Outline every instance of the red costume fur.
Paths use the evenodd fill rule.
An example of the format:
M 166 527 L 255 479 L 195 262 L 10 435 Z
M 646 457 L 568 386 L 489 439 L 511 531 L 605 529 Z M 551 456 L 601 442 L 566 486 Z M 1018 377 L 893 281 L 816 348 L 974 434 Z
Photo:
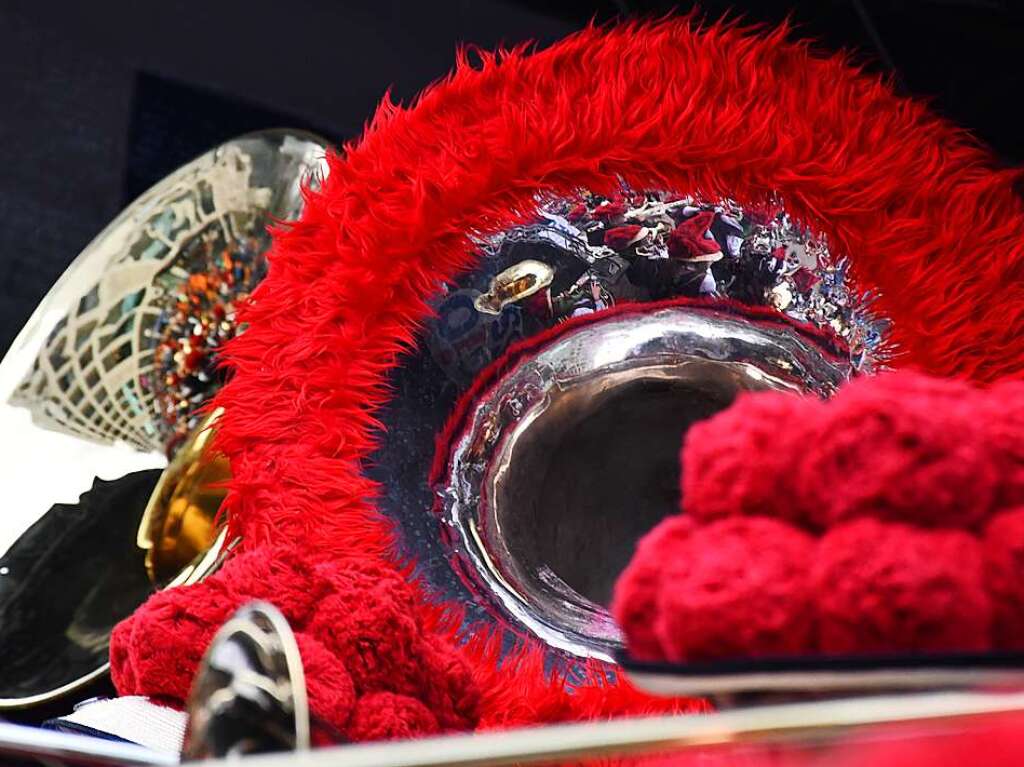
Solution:
M 376 488 L 361 469 L 374 448 L 375 408 L 389 397 L 384 378 L 403 350 L 414 344 L 432 291 L 474 262 L 471 236 L 496 232 L 525 219 L 540 195 L 611 190 L 621 177 L 635 188 L 673 189 L 754 202 L 778 191 L 790 212 L 828 234 L 833 251 L 851 255 L 859 281 L 884 292 L 879 308 L 893 319 L 902 363 L 935 373 L 987 380 L 1024 372 L 1024 205 L 1012 189 L 1019 172 L 994 169 L 990 156 L 961 132 L 852 67 L 843 56 L 818 56 L 783 30 L 754 32 L 723 24 L 699 29 L 689 19 L 584 31 L 542 52 L 462 53 L 455 72 L 404 109 L 386 100 L 361 139 L 329 157 L 330 173 L 320 192 L 309 192 L 302 218 L 276 231 L 269 273 L 240 318 L 251 327 L 226 350 L 233 377 L 214 402 L 226 409 L 217 439 L 233 466 L 228 523 L 247 550 L 206 583 L 158 594 L 112 636 L 112 674 L 119 691 L 182 700 L 206 641 L 230 610 L 252 595 L 281 602 L 302 633 L 307 665 L 353 681 L 353 693 L 311 690 L 314 710 L 352 738 L 405 736 L 440 729 L 602 716 L 684 703 L 650 702 L 624 684 L 595 683 L 568 694 L 560 680 L 546 679 L 539 650 L 529 648 L 497 667 L 498 643 L 483 636 L 457 647 L 448 639 L 458 625 L 458 606 L 433 606 L 416 584 L 369 592 L 346 612 L 344 595 L 362 570 L 398 560 L 391 523 L 375 511 Z M 330 595 L 340 605 L 317 617 L 304 605 L 315 592 L 317 613 Z M 405 648 L 396 657 L 384 638 Z

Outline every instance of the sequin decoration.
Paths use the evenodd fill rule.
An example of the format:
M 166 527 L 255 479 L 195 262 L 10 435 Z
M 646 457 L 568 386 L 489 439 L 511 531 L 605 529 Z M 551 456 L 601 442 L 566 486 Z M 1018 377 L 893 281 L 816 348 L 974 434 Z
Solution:
M 74 283 L 60 288 L 76 297 L 61 305 L 62 315 L 36 353 L 31 367 L 11 397 L 11 404 L 29 410 L 35 424 L 106 445 L 128 445 L 139 451 L 172 454 L 179 441 L 196 423 L 196 409 L 213 395 L 221 379 L 215 352 L 239 331 L 234 313 L 266 272 L 264 254 L 271 242 L 265 228 L 274 221 L 292 219 L 302 210 L 301 182 L 318 183 L 324 146 L 282 130 L 246 136 L 218 147 L 164 180 L 129 207 L 85 250 L 76 263 L 89 263 L 75 272 Z
M 709 201 L 695 197 L 624 189 L 612 198 L 589 194 L 549 201 L 541 206 L 538 219 L 481 243 L 486 256 L 503 265 L 516 262 L 516 252 L 547 262 L 555 271 L 555 278 L 547 277 L 542 289 L 519 295 L 519 305 L 546 325 L 599 310 L 623 301 L 648 301 L 682 297 L 721 297 L 753 305 L 772 306 L 792 318 L 832 332 L 849 346 L 853 367 L 862 374 L 884 369 L 896 350 L 888 338 L 891 323 L 872 309 L 878 292 L 857 290 L 851 280 L 849 261 L 832 255 L 825 236 L 797 223 L 778 201 L 745 209 L 731 200 Z M 497 276 L 482 300 L 489 305 L 489 293 L 505 290 Z
M 165 297 L 149 337 L 156 341 L 153 369 L 144 376 L 142 383 L 147 390 L 152 391 L 169 452 L 195 428 L 199 420 L 198 410 L 221 384 L 223 376 L 217 364 L 217 350 L 238 333 L 236 310 L 265 275 L 267 239 L 263 231 L 250 231 L 247 236 L 227 240 L 219 229 L 213 229 L 190 243 L 182 263 L 171 268 L 156 281 L 163 288 Z

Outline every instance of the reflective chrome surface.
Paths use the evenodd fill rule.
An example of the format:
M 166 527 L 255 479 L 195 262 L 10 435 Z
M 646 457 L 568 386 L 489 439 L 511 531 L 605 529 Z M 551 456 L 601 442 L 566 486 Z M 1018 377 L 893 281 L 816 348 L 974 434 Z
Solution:
M 637 537 L 678 506 L 678 450 L 688 425 L 726 407 L 739 391 L 772 389 L 828 395 L 850 375 L 849 359 L 826 350 L 785 323 L 762 320 L 735 310 L 680 307 L 613 315 L 567 332 L 518 364 L 477 402 L 452 444 L 438 504 L 456 566 L 482 600 L 507 621 L 574 655 L 609 659 L 620 643 L 620 633 L 605 608 L 612 582 L 628 560 Z
M 307 750 L 310 746 L 310 719 L 302 661 L 294 636 L 284 616 L 269 603 L 253 602 L 241 608 L 215 636 L 197 673 L 187 706 L 189 716 L 182 756 L 186 760 L 201 760 L 218 757 L 233 757 L 275 751 Z
M 37 727 L 19 725 L 0 722 L 0 757 L 0 764 L 38 764 L 50 767 L 65 765 L 85 765 L 92 767 L 172 767 L 181 763 L 176 756 L 156 751 L 130 743 L 105 738 L 58 732 Z
M 898 744 L 900 740 L 936 738 L 933 744 L 950 743 L 949 735 L 963 734 L 967 727 L 998 723 L 998 717 L 1024 712 L 1024 693 L 970 693 L 966 692 L 856 698 L 847 700 L 751 707 L 732 711 L 699 714 L 616 719 L 387 742 L 367 743 L 318 749 L 300 757 L 280 755 L 259 759 L 259 767 L 500 767 L 506 765 L 617 763 L 647 755 L 663 764 L 695 764 L 704 767 L 725 767 L 735 765 L 870 765 L 876 763 L 878 752 L 850 750 L 881 742 Z M 750 747 L 771 746 L 771 751 L 751 752 Z M 989 765 L 983 755 L 971 765 Z M 210 767 L 226 767 L 234 763 L 224 760 Z M 856 759 L 869 753 L 875 761 Z M 815 750 L 831 745 L 836 751 Z
M 268 245 L 267 224 L 296 217 L 302 206 L 300 182 L 323 170 L 324 144 L 313 136 L 291 131 L 266 131 L 227 142 L 175 172 L 135 201 L 82 252 L 43 300 L 0 364 L 0 487 L 5 501 L 0 533 L 0 709 L 41 702 L 74 689 L 105 670 L 110 627 L 131 613 L 154 587 L 144 569 L 145 552 L 135 546 L 141 516 L 157 480 L 183 436 L 192 429 L 191 408 L 214 391 L 219 380 L 210 377 L 215 349 L 202 350 L 209 364 L 197 369 L 194 380 L 178 381 L 157 352 L 168 342 L 167 327 L 194 328 L 192 288 L 206 290 L 214 303 L 238 279 L 248 288 L 260 277 L 259 264 Z M 223 283 L 206 282 L 211 262 L 236 271 Z

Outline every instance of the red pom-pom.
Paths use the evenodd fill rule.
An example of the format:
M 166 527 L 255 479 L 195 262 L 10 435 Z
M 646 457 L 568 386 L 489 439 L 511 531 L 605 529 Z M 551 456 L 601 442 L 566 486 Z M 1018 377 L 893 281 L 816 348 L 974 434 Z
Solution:
M 602 203 L 595 208 L 593 213 L 596 218 L 605 221 L 611 221 L 623 216 L 628 210 L 627 205 L 620 200 L 615 200 Z
M 438 720 L 423 703 L 411 697 L 387 692 L 379 692 L 363 696 L 358 700 L 346 733 L 352 741 L 394 740 L 428 736 L 439 732 Z
M 989 450 L 995 472 L 1000 479 L 995 505 L 998 511 L 1024 506 L 1024 427 L 1024 381 L 1008 381 L 999 384 L 991 389 L 987 398 L 986 433 Z
M 378 586 L 365 582 L 366 575 L 355 579 L 344 589 L 322 600 L 310 629 L 329 650 L 344 658 L 359 694 L 382 691 L 416 694 L 420 687 L 419 681 L 423 671 L 419 656 L 420 629 L 404 595 L 385 581 Z
M 866 516 L 933 527 L 975 528 L 992 512 L 999 478 L 986 445 L 986 407 L 980 391 L 966 383 L 903 373 L 856 380 L 846 385 L 823 409 L 814 424 L 804 425 L 805 449 L 795 457 L 797 502 L 825 529 L 844 521 Z
M 386 691 L 421 700 L 430 707 L 435 725 L 449 730 L 473 728 L 477 723 L 480 693 L 464 660 L 444 638 L 424 630 L 413 587 L 391 566 L 374 558 L 325 560 L 309 566 L 303 551 L 296 548 L 264 546 L 239 554 L 208 580 L 194 586 L 166 590 L 155 595 L 130 620 L 117 627 L 117 641 L 111 656 L 114 680 L 123 695 L 142 691 L 181 703 L 185 698 L 200 662 L 216 631 L 239 606 L 257 598 L 276 604 L 296 632 L 307 673 L 311 707 L 318 716 L 339 730 L 347 723 L 354 695 Z
M 351 716 L 356 698 L 353 682 L 345 667 L 343 659 L 331 653 L 317 640 L 305 633 L 297 633 L 295 637 L 302 661 L 310 711 L 317 720 L 329 723 L 336 728 L 340 728 Z
M 842 525 L 827 533 L 821 540 L 812 572 L 818 615 L 819 646 L 823 652 L 834 653 L 986 650 L 991 646 L 991 602 L 985 590 L 980 542 L 973 536 L 962 531 L 925 530 L 906 525 L 866 519 Z
M 611 608 L 612 613 L 624 634 L 628 651 L 634 658 L 642 660 L 654 660 L 664 657 L 660 641 L 655 631 L 662 574 L 666 563 L 674 556 L 676 547 L 680 545 L 696 526 L 689 516 L 676 515 L 664 520 L 638 542 L 636 553 L 628 566 L 616 583 Z
M 755 394 L 741 394 L 731 407 L 690 428 L 683 447 L 681 483 L 683 507 L 689 513 L 704 520 L 731 515 L 770 515 L 800 524 L 808 522 L 800 514 L 802 507 L 794 502 L 792 479 L 793 464 L 807 448 L 803 430 L 823 406 L 818 398 L 766 392 Z
M 571 222 L 576 222 L 580 221 L 588 215 L 588 208 L 584 203 L 580 202 L 573 206 L 566 215 L 567 220 Z
M 216 579 L 232 597 L 231 601 L 239 606 L 253 600 L 264 600 L 272 603 L 286 616 L 292 629 L 297 632 L 305 628 L 317 608 L 319 601 L 334 590 L 334 581 L 345 578 L 337 565 L 327 572 L 317 572 L 305 550 L 297 547 L 274 547 L 266 546 L 245 551 L 233 558 L 231 565 L 218 572 Z
M 984 550 L 986 583 L 993 606 L 993 641 L 998 648 L 1019 650 L 1024 649 L 1024 566 L 1024 508 L 1019 508 L 995 516 L 988 524 L 983 543 Z
M 764 656 L 806 652 L 812 640 L 812 610 L 809 571 L 815 543 L 808 535 L 778 520 L 755 517 L 732 517 L 698 528 L 663 555 L 664 572 L 660 594 L 657 628 L 665 658 L 675 661 L 697 661 L 739 657 Z
M 418 619 L 413 587 L 393 569 L 381 563 L 360 560 L 347 562 L 344 567 L 345 578 L 335 584 L 333 592 L 319 602 L 310 629 L 330 651 L 344 659 L 359 695 L 380 692 L 396 693 L 428 703 L 438 725 L 447 730 L 472 728 L 477 721 L 480 692 L 471 678 L 465 662 L 443 637 L 426 633 Z M 320 569 L 331 566 L 325 562 Z
M 419 652 L 422 665 L 421 684 L 419 697 L 433 713 L 442 731 L 469 730 L 478 725 L 481 714 L 482 691 L 465 658 L 447 641 L 437 636 L 427 635 L 420 644 Z
M 1024 449 L 1008 447 L 1014 441 L 1009 430 L 1005 435 L 1006 448 L 997 450 L 991 439 L 993 429 L 1002 429 L 992 412 L 1001 399 L 964 383 L 902 373 L 855 380 L 845 385 L 829 403 L 775 393 L 743 395 L 726 411 L 689 430 L 682 455 L 683 503 L 687 511 L 703 519 L 731 514 L 762 514 L 787 519 L 820 531 L 861 516 L 933 527 L 975 528 L 999 507 L 1000 499 L 1011 495 L 1011 477 L 1019 476 L 1024 495 Z M 1013 449 L 1021 459 L 1014 464 Z
M 111 675 L 114 684 L 121 695 L 143 694 L 180 705 L 186 700 L 195 674 L 209 645 L 220 626 L 228 620 L 241 603 L 216 580 L 212 579 L 198 584 L 163 590 L 155 594 L 130 617 L 116 626 L 112 636 Z

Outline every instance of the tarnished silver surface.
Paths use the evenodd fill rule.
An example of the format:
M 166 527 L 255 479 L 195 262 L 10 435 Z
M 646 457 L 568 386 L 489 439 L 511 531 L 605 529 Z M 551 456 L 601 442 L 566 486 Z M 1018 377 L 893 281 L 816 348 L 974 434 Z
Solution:
M 651 412 L 639 414 L 649 418 L 677 406 L 687 423 L 725 407 L 739 391 L 768 389 L 829 395 L 851 374 L 848 358 L 830 352 L 784 323 L 763 320 L 729 309 L 680 307 L 613 315 L 568 332 L 521 362 L 475 403 L 462 432 L 452 442 L 442 487 L 438 488 L 440 511 L 456 566 L 482 599 L 508 622 L 571 654 L 608 659 L 621 643 L 619 631 L 599 598 L 618 570 L 591 548 L 595 529 L 607 523 L 609 536 L 632 526 L 635 509 L 607 506 L 614 482 L 584 460 L 568 464 L 571 476 L 546 477 L 567 437 L 603 418 L 621 401 L 628 406 L 652 397 Z M 568 564 L 564 554 L 572 539 L 546 549 L 557 565 L 543 557 L 550 517 L 565 513 L 577 515 L 568 532 L 579 532 L 579 546 Z M 627 417 L 606 424 L 610 452 L 645 451 L 643 431 L 637 444 L 615 444 L 629 426 Z M 577 508 L 578 486 L 594 483 L 594 493 Z M 564 508 L 545 495 L 546 488 L 568 493 Z M 587 581 L 595 573 L 603 573 L 604 582 Z M 585 578 L 570 584 L 569 571 Z M 630 550 L 635 539 L 621 542 Z
M 187 346 L 190 332 L 199 332 L 184 289 L 195 281 L 208 290 L 214 308 L 218 296 L 232 297 L 234 279 L 206 285 L 204 266 L 234 263 L 228 254 L 241 253 L 246 265 L 260 263 L 269 244 L 267 225 L 296 217 L 302 206 L 301 183 L 325 172 L 325 143 L 303 132 L 276 130 L 251 134 L 225 143 L 184 166 L 137 199 L 86 247 L 40 304 L 0 364 L 0 486 L 5 508 L 0 524 L 0 647 L 7 655 L 0 667 L 0 709 L 40 702 L 72 690 L 104 671 L 110 627 L 129 614 L 151 588 L 144 572 L 125 572 L 133 554 L 138 523 L 155 474 L 165 467 L 182 433 L 187 433 L 191 408 L 219 383 L 202 371 L 184 392 L 158 354 L 171 326 Z M 73 526 L 59 521 L 48 528 L 35 525 L 57 507 L 77 523 L 94 509 L 110 510 L 109 529 L 92 535 L 92 544 L 74 547 Z M 202 338 L 202 354 L 212 368 L 213 343 L 237 331 L 229 317 L 218 316 L 213 332 Z M 136 486 L 131 509 L 111 509 L 110 501 L 131 475 Z M 44 650 L 34 642 L 36 621 L 61 638 L 63 650 Z M 72 553 L 62 554 L 60 567 L 42 561 L 41 555 L 59 544 Z M 116 564 L 95 542 L 102 539 L 118 549 Z M 245 267 L 245 287 L 249 290 L 262 272 Z M 38 591 L 33 617 L 26 615 L 25 598 Z M 23 669 L 14 671 L 10 653 L 24 659 Z M 72 595 L 92 587 L 76 604 Z M 91 492 L 91 507 L 82 497 Z

